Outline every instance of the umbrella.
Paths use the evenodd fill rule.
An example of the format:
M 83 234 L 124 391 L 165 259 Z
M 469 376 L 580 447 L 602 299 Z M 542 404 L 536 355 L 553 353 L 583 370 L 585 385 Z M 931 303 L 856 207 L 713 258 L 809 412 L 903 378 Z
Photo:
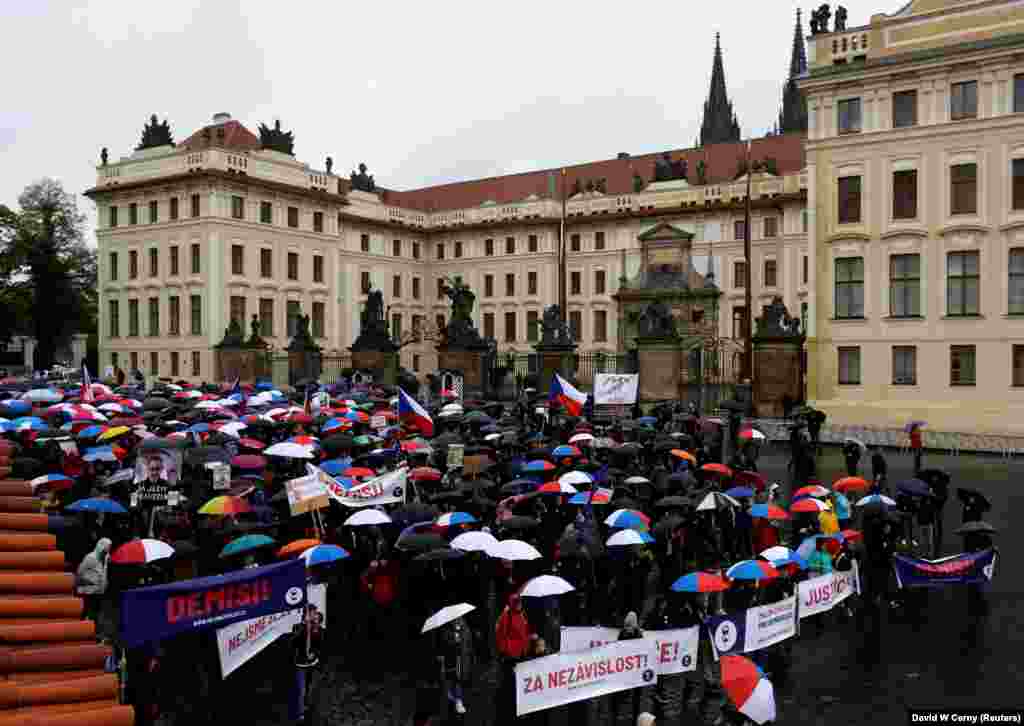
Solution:
M 256 451 L 261 451 L 266 448 L 266 444 L 256 439 L 246 437 L 244 438 L 240 438 L 237 443 L 240 448 Z
M 227 544 L 220 552 L 220 557 L 225 558 L 234 556 L 255 550 L 261 548 L 275 545 L 276 541 L 272 538 L 268 536 L 259 534 L 249 534 L 238 538 Z
M 499 542 L 486 551 L 489 556 L 499 559 L 514 561 L 531 560 L 541 559 L 542 555 L 533 546 L 523 541 L 515 539 L 506 539 Z
M 374 509 L 365 509 L 349 516 L 344 522 L 342 526 L 364 526 L 389 524 L 392 520 L 388 515 L 381 511 Z
M 727 495 L 734 498 L 746 498 L 753 497 L 754 491 L 748 487 L 738 486 L 734 486 L 724 492 Z
M 798 553 L 783 546 L 775 546 L 764 549 L 758 556 L 768 561 L 773 567 L 780 568 L 786 565 L 794 564 L 802 569 L 806 569 L 807 564 L 804 558 Z
M 643 476 L 635 475 L 627 478 L 624 482 L 627 485 L 647 484 L 651 481 L 649 479 Z
M 560 577 L 549 575 L 541 575 L 530 580 L 523 586 L 519 593 L 521 597 L 544 597 L 561 595 L 575 590 L 574 586 Z
M 127 514 L 127 510 L 116 501 L 106 498 L 99 497 L 79 500 L 66 507 L 67 511 L 104 513 L 117 514 Z
M 488 533 L 480 531 L 471 531 L 459 535 L 451 541 L 451 546 L 456 549 L 468 552 L 478 551 L 482 551 L 486 552 L 493 547 L 498 544 L 498 540 Z
M 958 535 L 979 534 L 994 535 L 999 532 L 992 525 L 984 521 L 979 520 L 967 522 L 952 533 Z
M 297 540 L 287 544 L 278 550 L 277 555 L 280 558 L 286 558 L 298 556 L 312 548 L 321 545 L 321 540 L 313 538 L 306 538 Z
M 662 509 L 677 508 L 685 508 L 693 506 L 693 501 L 687 497 L 675 495 L 664 497 L 655 502 L 655 507 Z
M 861 491 L 869 488 L 870 484 L 864 478 L 853 476 L 847 476 L 835 482 L 833 489 L 838 492 L 845 493 L 856 491 Z
M 643 425 L 652 426 L 657 423 L 657 418 L 653 416 L 644 416 L 636 419 L 637 423 Z
M 99 425 L 92 425 L 82 429 L 77 433 L 76 438 L 81 439 L 95 438 L 109 429 L 105 426 Z
M 758 724 L 776 720 L 776 710 L 773 686 L 758 666 L 745 656 L 723 655 L 720 660 L 722 684 L 728 697 L 743 715 Z
M 47 474 L 34 478 L 30 482 L 33 492 L 39 487 L 45 487 L 52 491 L 59 491 L 70 488 L 73 484 L 73 479 L 62 474 Z
M 559 477 L 558 481 L 564 484 L 576 485 L 593 483 L 593 477 L 588 473 L 580 471 L 572 471 L 566 473 Z
M 225 515 L 234 515 L 253 511 L 251 505 L 245 500 L 239 497 L 225 496 L 219 496 L 212 499 L 205 504 L 198 510 L 200 514 L 216 515 L 220 516 Z
M 771 579 L 779 576 L 780 573 L 768 562 L 757 560 L 744 560 L 733 565 L 727 570 L 726 575 L 730 580 L 756 580 Z
M 740 503 L 728 494 L 720 492 L 713 491 L 705 494 L 695 506 L 696 511 L 722 510 L 730 506 L 739 507 Z
M 438 481 L 441 479 L 442 475 L 438 469 L 430 467 L 418 467 L 411 470 L 408 477 L 412 481 L 416 482 L 423 481 Z
M 927 422 L 920 420 L 916 420 L 910 422 L 905 425 L 904 430 L 905 433 L 912 433 L 915 429 L 925 427 L 927 424 Z
M 339 546 L 335 545 L 326 544 L 315 546 L 302 553 L 302 558 L 305 562 L 307 567 L 319 565 L 342 560 L 350 557 L 349 552 Z
M 103 432 L 97 437 L 97 441 L 106 441 L 132 432 L 128 426 L 115 426 Z
M 928 496 L 930 492 L 929 486 L 924 482 L 919 479 L 913 478 L 901 481 L 897 485 L 897 490 L 901 493 L 908 494 L 914 496 Z
M 230 461 L 230 465 L 239 469 L 250 470 L 262 470 L 267 465 L 267 461 L 263 456 L 251 454 L 234 456 Z
M 360 478 L 373 477 L 377 474 L 372 469 L 365 467 L 350 467 L 343 471 L 341 475 L 352 478 Z
M 795 499 L 803 497 L 813 497 L 817 498 L 829 496 L 830 491 L 826 488 L 819 485 L 810 485 L 802 487 L 794 492 L 793 497 Z
M 64 396 L 55 389 L 34 389 L 29 391 L 22 396 L 22 400 L 35 403 L 53 403 L 60 402 Z
M 630 509 L 620 509 L 615 511 L 606 518 L 604 523 L 609 526 L 619 528 L 624 528 L 646 530 L 650 529 L 650 518 L 641 512 Z
M 136 539 L 123 544 L 112 552 L 110 558 L 111 562 L 119 564 L 145 564 L 161 559 L 169 558 L 175 554 L 174 548 L 166 543 L 156 539 Z
M 870 505 L 896 506 L 896 502 L 892 499 L 884 495 L 878 494 L 872 494 L 862 498 L 856 502 L 855 506 L 860 507 L 866 507 Z
M 475 523 L 478 520 L 470 514 L 463 512 L 453 512 L 439 516 L 435 522 L 436 526 L 445 528 L 459 525 Z
M 729 582 L 718 575 L 705 572 L 694 572 L 680 577 L 671 585 L 671 590 L 675 592 L 689 592 L 693 593 L 704 592 L 719 592 L 728 589 L 730 585 Z
M 744 429 L 738 433 L 738 438 L 743 441 L 751 441 L 758 442 L 766 440 L 766 437 L 764 433 L 756 429 Z
M 577 457 L 582 455 L 580 449 L 574 446 L 566 445 L 561 445 L 552 449 L 552 455 L 558 458 Z
M 433 549 L 418 555 L 413 558 L 415 561 L 426 562 L 441 562 L 461 558 L 465 556 L 465 552 L 452 549 L 445 544 L 441 547 Z
M 673 449 L 668 453 L 675 458 L 687 461 L 694 465 L 697 465 L 697 458 L 691 453 L 681 449 Z
M 756 503 L 751 506 L 750 515 L 753 518 L 762 518 L 772 520 L 784 520 L 789 518 L 788 512 L 776 505 L 768 503 Z
M 466 603 L 461 603 L 443 608 L 428 618 L 424 623 L 421 633 L 425 633 L 443 626 L 460 618 L 476 609 L 476 606 Z
M 307 459 L 312 459 L 313 455 L 311 447 L 289 442 L 282 442 L 266 448 L 263 453 L 267 456 L 274 456 L 284 458 Z
M 568 495 L 576 494 L 578 490 L 570 484 L 558 481 L 544 483 L 540 488 L 536 489 L 538 493 Z
M 701 466 L 701 470 L 710 473 L 722 475 L 730 478 L 733 474 L 732 470 L 727 466 L 717 463 L 708 463 Z
M 569 444 L 576 444 L 590 442 L 594 440 L 594 436 L 589 433 L 580 433 L 572 436 L 569 440 Z
M 598 490 L 578 493 L 569 499 L 569 504 L 578 505 L 584 505 L 588 504 L 595 505 L 604 505 L 610 503 L 613 493 L 610 489 L 599 489 Z
M 795 554 L 806 562 L 817 549 L 819 541 L 824 541 L 830 553 L 834 555 L 839 552 L 839 544 L 844 538 L 840 534 L 832 535 L 824 535 L 818 534 L 805 538 L 798 547 Z
M 550 462 L 543 460 L 535 460 L 529 462 L 523 467 L 523 471 L 528 472 L 542 472 L 555 469 L 555 465 Z
M 642 532 L 631 529 L 625 529 L 611 536 L 606 543 L 607 546 L 624 546 L 648 544 L 656 541 L 646 532 Z
M 844 443 L 851 443 L 856 445 L 860 448 L 863 453 L 867 448 L 865 443 L 861 440 L 853 437 L 844 437 Z
M 830 508 L 828 504 L 812 497 L 805 497 L 792 503 L 790 507 L 790 513 L 816 513 L 826 511 Z

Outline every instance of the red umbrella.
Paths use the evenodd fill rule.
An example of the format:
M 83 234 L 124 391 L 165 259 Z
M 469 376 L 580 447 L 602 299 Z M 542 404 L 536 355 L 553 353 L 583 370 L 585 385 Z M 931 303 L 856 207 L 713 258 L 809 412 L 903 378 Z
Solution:
M 415 482 L 422 481 L 439 481 L 442 475 L 439 470 L 429 467 L 419 467 L 412 470 L 409 474 L 409 479 Z
M 237 468 L 249 470 L 262 469 L 266 467 L 267 461 L 263 456 L 251 454 L 245 454 L 236 456 L 231 459 L 231 465 Z
M 760 492 L 764 491 L 767 485 L 765 478 L 760 473 L 743 470 L 736 472 L 733 478 L 734 485 L 744 485 L 749 486 Z
M 313 423 L 313 418 L 309 414 L 303 413 L 293 413 L 288 417 L 288 421 L 292 423 L 303 424 L 309 424 Z
M 870 484 L 862 477 L 845 477 L 837 481 L 834 486 L 835 491 L 842 493 L 865 490 L 869 488 Z
M 710 463 L 702 466 L 700 470 L 712 473 L 719 474 L 730 478 L 733 474 L 733 471 L 729 467 L 719 463 Z
M 266 446 L 263 442 L 252 438 L 243 438 L 239 440 L 238 445 L 242 448 L 258 451 L 262 451 Z
M 168 544 L 159 540 L 151 539 L 138 539 L 127 542 L 113 551 L 110 558 L 112 562 L 119 564 L 143 564 L 174 556 L 175 550 Z
M 400 444 L 402 451 L 409 452 L 413 452 L 426 447 L 421 441 L 413 440 L 405 441 Z
M 376 475 L 374 471 L 371 469 L 363 467 L 350 467 L 342 472 L 342 476 L 353 478 L 359 478 L 372 477 Z

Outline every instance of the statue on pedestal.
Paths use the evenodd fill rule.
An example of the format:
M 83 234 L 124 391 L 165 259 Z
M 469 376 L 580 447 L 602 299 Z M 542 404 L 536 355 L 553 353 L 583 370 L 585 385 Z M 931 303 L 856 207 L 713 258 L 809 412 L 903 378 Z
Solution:
M 382 351 L 389 352 L 396 349 L 388 328 L 383 299 L 382 291 L 371 289 L 367 297 L 366 305 L 360 316 L 360 332 L 351 349 L 355 351 Z
M 540 346 L 547 346 L 572 345 L 574 341 L 570 330 L 567 324 L 562 318 L 560 306 L 556 304 L 548 307 L 544 310 L 540 324 L 542 332 Z
M 643 337 L 662 338 L 673 337 L 677 336 L 676 321 L 669 307 L 664 302 L 655 302 L 648 305 L 641 314 L 639 320 L 639 335 Z
M 243 346 L 244 342 L 244 335 L 239 321 L 235 319 L 231 319 L 229 326 L 225 329 L 224 336 L 218 347 L 231 347 L 238 348 Z
M 377 192 L 373 176 L 367 174 L 367 165 L 361 162 L 358 167 L 359 171 L 358 175 L 355 171 L 351 172 L 350 179 L 351 189 L 371 193 Z
M 108 151 L 107 147 L 102 147 L 100 156 L 101 160 L 101 166 L 108 166 Z
M 262 149 L 268 149 L 293 156 L 294 140 L 294 132 L 284 132 L 281 128 L 281 124 L 280 120 L 276 120 L 273 130 L 261 122 L 259 129 L 260 143 Z
M 325 162 L 325 166 L 327 175 L 332 175 L 333 161 L 332 157 L 327 156 Z
M 688 171 L 688 166 L 685 159 L 673 162 L 671 158 L 670 152 L 666 152 L 655 162 L 654 179 L 655 182 L 679 180 L 686 180 Z
M 443 282 L 442 291 L 451 300 L 452 312 L 444 334 L 446 346 L 455 347 L 478 348 L 485 345 L 472 320 L 472 314 L 475 303 L 476 296 L 466 284 L 459 279 L 446 278 Z
M 266 344 L 260 336 L 261 326 L 260 320 L 256 314 L 252 315 L 250 326 L 251 328 L 251 336 L 246 345 L 249 347 L 264 347 Z

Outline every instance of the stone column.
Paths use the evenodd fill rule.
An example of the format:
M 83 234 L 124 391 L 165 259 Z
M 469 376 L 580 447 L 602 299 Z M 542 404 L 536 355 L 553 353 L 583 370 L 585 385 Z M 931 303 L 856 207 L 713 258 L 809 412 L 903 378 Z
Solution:
M 35 371 L 34 362 L 34 355 L 37 342 L 34 338 L 25 337 L 22 339 L 24 358 L 24 365 L 29 375 Z
M 72 363 L 76 366 L 81 364 L 82 359 L 86 357 L 88 335 L 83 333 L 72 334 Z M 92 374 L 98 376 L 99 372 L 93 370 Z
M 677 337 L 637 337 L 637 350 L 639 378 L 639 397 L 640 401 L 679 400 L 682 380 L 683 353 L 680 341 Z

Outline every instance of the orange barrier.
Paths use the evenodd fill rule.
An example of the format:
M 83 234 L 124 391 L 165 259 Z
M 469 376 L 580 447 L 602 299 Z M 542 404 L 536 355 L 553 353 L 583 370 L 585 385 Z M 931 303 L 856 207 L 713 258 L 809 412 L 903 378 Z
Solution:
M 73 592 L 75 583 L 75 575 L 71 573 L 55 572 L 38 572 L 20 573 L 0 572 L 0 593 L 35 594 L 64 594 Z
M 7 720 L 0 720 L 0 726 L 134 726 L 134 709 L 129 706 L 110 706 L 112 707 L 90 709 L 84 712 L 40 713 L 40 707 L 17 710 L 25 712 L 21 716 Z
M 41 623 L 0 625 L 0 644 L 44 642 L 91 641 L 95 638 L 96 629 L 93 620 L 57 620 Z
M 20 531 L 48 532 L 49 515 L 44 514 L 13 513 L 0 512 L 0 529 Z
M 30 482 L 19 480 L 7 480 L 0 480 L 0 496 L 33 496 L 33 492 Z M 9 468 L 10 463 L 4 463 L 0 459 L 0 467 Z
M 64 671 L 56 674 L 52 672 L 11 674 L 0 680 L 0 683 L 23 684 L 31 684 L 42 683 L 52 681 L 58 676 L 62 680 L 72 680 L 82 678 L 88 678 L 106 675 L 105 669 L 82 669 L 84 670 Z
M 14 513 L 31 513 L 40 512 L 42 508 L 42 501 L 31 496 L 0 496 L 0 511 Z
M 0 708 L 22 708 L 36 705 L 76 703 L 118 697 L 118 683 L 115 675 L 105 675 L 66 681 L 53 681 L 31 684 L 7 684 L 5 688 L 0 689 Z
M 69 596 L 27 595 L 25 596 L 0 596 L 0 618 L 11 617 L 40 617 L 63 618 L 80 618 L 83 612 L 84 604 L 81 598 Z
M 0 673 L 52 670 L 70 670 L 103 667 L 105 658 L 112 653 L 111 647 L 92 643 L 57 643 L 19 647 L 0 646 Z
M 7 555 L 12 553 L 48 551 L 56 551 L 56 535 L 49 534 L 22 532 L 0 532 L 0 554 Z
M 0 725 L 5 726 L 9 724 L 24 724 L 26 718 L 30 716 L 34 718 L 45 717 L 64 714 L 71 714 L 84 712 L 110 709 L 118 706 L 117 699 L 101 699 L 67 704 L 52 704 L 0 711 Z
M 64 571 L 66 564 L 65 557 L 61 551 L 0 551 L 0 571 L 8 570 L 55 571 Z M 2 537 L 0 537 L 0 547 L 2 547 Z
M 0 467 L 0 479 L 6 479 L 11 475 L 12 471 L 12 467 L 8 465 L 4 465 L 6 466 Z

